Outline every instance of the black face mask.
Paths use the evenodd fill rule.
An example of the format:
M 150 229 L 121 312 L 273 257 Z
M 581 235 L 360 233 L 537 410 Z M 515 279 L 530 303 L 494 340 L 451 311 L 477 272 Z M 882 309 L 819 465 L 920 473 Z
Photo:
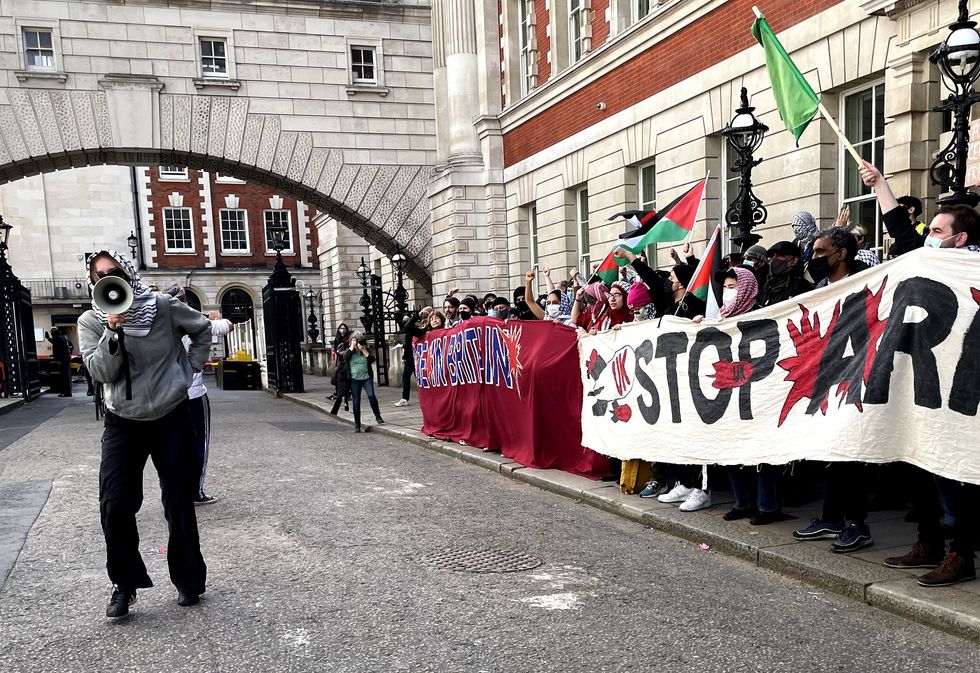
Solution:
M 664 289 L 669 293 L 674 293 L 674 282 L 668 278 L 664 280 Z
M 807 270 L 815 282 L 818 283 L 829 276 L 832 272 L 833 269 L 827 257 L 821 257 L 817 258 L 812 258 L 807 267 Z
M 460 312 L 460 318 L 463 320 L 469 320 L 471 317 L 471 312 L 467 311 L 465 312 Z
M 786 261 L 775 258 L 770 262 L 770 272 L 772 277 L 780 277 L 789 273 L 792 267 Z

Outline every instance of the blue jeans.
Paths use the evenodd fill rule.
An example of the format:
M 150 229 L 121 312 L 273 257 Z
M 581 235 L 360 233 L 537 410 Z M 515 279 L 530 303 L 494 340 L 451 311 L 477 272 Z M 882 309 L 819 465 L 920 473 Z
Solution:
M 381 420 L 381 414 L 377 398 L 376 398 L 372 379 L 365 379 L 363 380 L 351 379 L 351 387 L 353 402 L 353 411 L 356 429 L 361 427 L 361 390 L 366 391 L 370 405 L 376 419 Z
M 735 506 L 739 509 L 749 509 L 755 507 L 761 512 L 775 512 L 781 510 L 778 485 L 779 477 L 783 467 L 764 464 L 757 466 L 727 466 L 726 468 L 735 498 Z M 752 485 L 753 477 L 757 484 L 757 499 L 753 498 Z

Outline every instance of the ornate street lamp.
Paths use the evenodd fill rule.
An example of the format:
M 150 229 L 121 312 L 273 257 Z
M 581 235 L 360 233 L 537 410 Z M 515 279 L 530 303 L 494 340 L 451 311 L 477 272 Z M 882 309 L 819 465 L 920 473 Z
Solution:
M 939 154 L 930 168 L 930 180 L 951 194 L 936 201 L 941 205 L 965 204 L 975 208 L 980 201 L 980 196 L 966 189 L 965 185 L 967 156 L 970 137 L 969 130 L 971 108 L 980 98 L 973 88 L 980 73 L 980 34 L 976 29 L 976 22 L 970 20 L 967 0 L 960 0 L 958 20 L 949 26 L 950 33 L 943 42 L 930 57 L 930 61 L 938 66 L 944 86 L 952 92 L 934 111 L 952 113 L 954 121 L 951 141 Z
M 139 267 L 139 260 L 137 256 L 137 248 L 138 240 L 133 231 L 131 233 L 127 238 L 127 245 L 129 246 L 131 253 L 131 258 L 135 264 Z
M 307 304 L 309 308 L 309 315 L 307 319 L 309 326 L 307 333 L 311 343 L 316 344 L 320 332 L 317 327 L 318 319 L 315 312 L 315 302 L 319 302 L 319 293 L 315 292 L 312 287 L 307 289 L 306 295 Z
M 7 249 L 7 242 L 10 230 L 12 229 L 12 225 L 10 225 L 4 221 L 2 215 L 0 215 L 0 256 L 5 256 L 5 252 Z
M 369 269 L 366 265 L 362 256 L 360 265 L 356 272 L 361 282 L 362 288 L 362 295 L 358 304 L 362 306 L 362 314 L 360 321 L 366 333 L 373 333 L 374 318 L 372 314 L 372 302 L 371 297 L 368 291 L 368 282 L 371 274 Z
M 752 192 L 751 173 L 753 168 L 761 163 L 762 159 L 753 159 L 753 154 L 760 146 L 768 130 L 767 126 L 756 119 L 753 113 L 755 108 L 749 105 L 747 90 L 744 86 L 741 90 L 741 104 L 732 120 L 721 132 L 738 155 L 732 167 L 740 176 L 740 188 L 737 196 L 727 209 L 725 216 L 729 231 L 737 230 L 738 234 L 731 237 L 732 243 L 737 244 L 743 252 L 760 240 L 762 236 L 752 233 L 753 227 L 766 223 L 767 211 L 758 197 Z
M 404 268 L 407 262 L 407 258 L 402 253 L 400 247 L 398 247 L 396 253 L 391 259 L 396 271 L 397 283 L 394 293 L 394 297 L 397 311 L 396 317 L 398 324 L 401 324 L 401 317 L 407 310 L 407 292 L 404 287 L 403 282 L 403 274 Z

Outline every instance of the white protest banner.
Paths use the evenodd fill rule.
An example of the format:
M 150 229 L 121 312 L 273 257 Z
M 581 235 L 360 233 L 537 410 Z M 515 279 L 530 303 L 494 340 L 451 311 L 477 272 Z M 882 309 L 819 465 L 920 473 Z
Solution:
M 795 460 L 890 462 L 904 461 L 949 478 L 980 484 L 980 313 L 980 254 L 966 250 L 922 249 L 783 303 L 718 322 L 694 323 L 671 317 L 623 326 L 621 330 L 580 338 L 579 355 L 584 387 L 582 417 L 583 445 L 612 457 L 684 464 L 782 464 Z

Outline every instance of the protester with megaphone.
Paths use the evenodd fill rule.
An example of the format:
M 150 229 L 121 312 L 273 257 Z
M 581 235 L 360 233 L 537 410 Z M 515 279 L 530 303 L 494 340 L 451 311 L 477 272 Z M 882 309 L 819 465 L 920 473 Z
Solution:
M 147 458 L 151 458 L 158 472 L 170 535 L 167 550 L 170 577 L 178 592 L 177 602 L 181 607 L 196 604 L 205 589 L 206 567 L 200 548 L 194 502 L 200 469 L 188 406 L 188 389 L 195 371 L 201 371 L 210 351 L 211 323 L 207 317 L 171 297 L 154 294 L 142 281 L 130 260 L 114 250 L 102 250 L 89 259 L 89 276 L 93 294 L 93 308 L 78 318 L 79 340 L 84 361 L 93 378 L 104 385 L 106 410 L 100 471 L 100 515 L 106 542 L 108 574 L 115 587 L 105 613 L 108 618 L 125 617 L 136 598 L 136 590 L 153 586 L 140 555 L 136 515 L 142 504 L 143 472 Z M 187 351 L 181 340 L 186 334 L 192 342 Z

